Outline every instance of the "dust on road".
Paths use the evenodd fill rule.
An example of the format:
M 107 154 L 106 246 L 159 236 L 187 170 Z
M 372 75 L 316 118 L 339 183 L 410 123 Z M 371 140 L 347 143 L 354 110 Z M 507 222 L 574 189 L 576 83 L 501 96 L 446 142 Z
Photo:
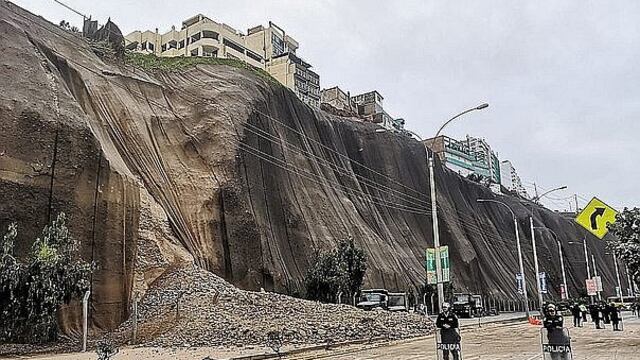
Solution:
M 541 359 L 540 340 L 540 327 L 530 325 L 526 323 L 517 323 L 504 325 L 496 324 L 486 325 L 481 328 L 463 329 L 463 350 L 464 360 L 528 360 Z M 582 328 L 569 327 L 574 353 L 573 360 L 640 360 L 640 320 L 628 315 L 624 332 L 613 332 L 610 327 L 604 330 L 596 330 L 592 324 L 588 323 Z M 287 358 L 289 359 L 332 359 L 355 360 L 380 360 L 384 359 L 405 360 L 436 360 L 433 336 L 416 340 L 412 340 L 389 344 L 385 346 L 344 348 L 331 351 L 312 352 Z

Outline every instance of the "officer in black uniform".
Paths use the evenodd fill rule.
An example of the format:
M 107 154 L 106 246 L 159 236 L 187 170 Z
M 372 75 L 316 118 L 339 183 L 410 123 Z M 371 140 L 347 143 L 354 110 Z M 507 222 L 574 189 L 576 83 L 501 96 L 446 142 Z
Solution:
M 439 313 L 436 322 L 436 327 L 440 329 L 441 341 L 442 344 L 460 344 L 460 336 L 458 332 L 459 322 L 457 317 L 454 312 L 450 310 L 450 304 L 446 303 L 443 303 L 443 311 Z M 453 350 L 443 349 L 443 360 L 449 360 L 449 353 L 451 352 L 454 360 L 459 360 L 460 355 L 458 350 Z
M 556 308 L 554 304 L 549 304 L 546 309 L 543 325 L 547 330 L 549 345 L 570 345 L 569 341 L 563 329 L 564 325 L 562 316 L 556 313 Z M 560 360 L 569 359 L 569 353 L 559 353 L 555 352 L 550 354 L 553 360 Z

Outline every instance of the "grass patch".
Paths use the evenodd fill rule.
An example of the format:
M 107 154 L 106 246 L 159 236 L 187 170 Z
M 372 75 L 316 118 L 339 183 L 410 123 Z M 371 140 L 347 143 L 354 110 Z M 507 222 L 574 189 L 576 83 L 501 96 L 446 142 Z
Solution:
M 144 54 L 127 51 L 125 54 L 125 63 L 144 70 L 151 72 L 161 71 L 166 72 L 176 72 L 185 70 L 201 64 L 208 65 L 225 65 L 241 69 L 245 69 L 250 71 L 260 78 L 267 81 L 268 83 L 280 85 L 280 83 L 267 72 L 265 70 L 257 68 L 243 61 L 232 59 L 205 57 L 198 57 L 192 56 L 186 57 L 182 56 L 176 57 L 159 57 L 153 54 Z

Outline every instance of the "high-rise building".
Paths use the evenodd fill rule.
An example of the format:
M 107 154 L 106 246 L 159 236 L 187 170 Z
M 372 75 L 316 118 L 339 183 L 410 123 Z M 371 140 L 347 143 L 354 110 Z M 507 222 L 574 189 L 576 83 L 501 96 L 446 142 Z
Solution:
M 285 86 L 294 91 L 299 98 L 311 106 L 318 107 L 320 102 L 320 82 L 319 75 L 311 70 L 312 66 L 296 54 L 299 44 L 281 28 L 271 22 L 265 27 L 261 25 L 248 29 L 246 35 L 226 24 L 217 22 L 201 14 L 182 21 L 182 26 L 179 31 L 173 26 L 170 31 L 163 33 L 148 31 L 135 31 L 125 36 L 125 46 L 128 50 L 165 57 L 192 56 L 214 57 L 240 60 L 258 68 L 265 70 Z
M 484 138 L 478 138 L 467 135 L 465 140 L 471 152 L 475 153 L 477 160 L 483 164 L 483 167 L 486 171 L 486 176 L 488 176 L 491 182 L 499 184 L 501 180 L 500 163 L 497 155 L 491 148 Z
M 505 160 L 500 163 L 501 181 L 502 186 L 503 186 L 510 191 L 515 192 L 519 195 L 525 198 L 529 198 L 529 196 L 526 191 L 526 190 L 522 184 L 521 180 L 512 164 L 509 160 Z

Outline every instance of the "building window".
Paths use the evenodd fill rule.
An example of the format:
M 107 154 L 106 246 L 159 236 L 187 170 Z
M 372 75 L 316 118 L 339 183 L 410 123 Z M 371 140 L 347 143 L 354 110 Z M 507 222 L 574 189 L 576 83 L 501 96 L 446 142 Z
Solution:
M 245 53 L 245 49 L 241 46 L 229 40 L 225 39 L 223 39 L 223 44 L 235 50 L 236 51 L 244 54 Z
M 193 43 L 199 40 L 200 40 L 201 36 L 201 33 L 199 32 L 191 36 L 191 43 Z
M 185 44 L 185 40 L 181 40 L 178 44 L 178 49 L 180 49 L 184 48 Z
M 217 41 L 219 34 L 213 31 L 203 30 L 202 33 L 202 38 L 207 38 L 216 39 Z
M 191 56 L 199 56 L 199 48 L 197 48 L 195 49 L 190 52 Z
M 246 53 L 247 56 L 252 59 L 258 62 L 262 62 L 262 57 L 261 57 L 257 54 L 256 54 L 251 51 L 247 50 Z
M 271 41 L 272 45 L 272 54 L 273 56 L 277 56 L 283 54 L 285 51 L 285 45 L 283 40 L 274 33 L 272 33 L 272 37 Z
M 150 51 L 154 51 L 154 44 L 150 43 L 148 43 L 148 48 Z

